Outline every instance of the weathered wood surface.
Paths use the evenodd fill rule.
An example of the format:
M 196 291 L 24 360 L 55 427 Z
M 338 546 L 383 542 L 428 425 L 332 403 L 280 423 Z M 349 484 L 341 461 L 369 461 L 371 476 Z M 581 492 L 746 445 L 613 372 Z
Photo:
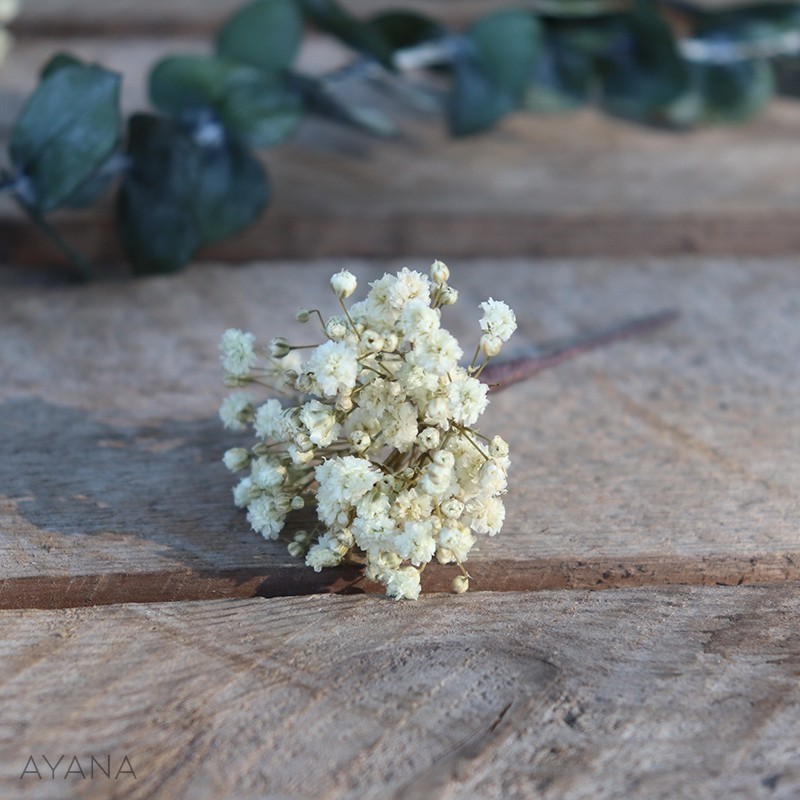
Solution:
M 127 35 L 132 33 L 159 36 L 176 32 L 211 34 L 231 13 L 245 4 L 244 0 L 172 0 L 133 4 L 126 0 L 107 0 L 99 6 L 87 0 L 38 0 L 25 3 L 12 28 L 20 36 L 60 35 Z M 477 16 L 497 9 L 542 7 L 536 0 L 518 0 L 515 4 L 502 0 L 346 0 L 341 5 L 360 17 L 367 17 L 384 10 L 401 8 L 416 11 L 458 25 L 465 24 Z M 730 7 L 748 4 L 752 0 L 693 0 L 690 5 L 703 8 Z
M 795 622 L 800 611 L 800 586 L 786 585 L 758 588 L 682 588 L 431 597 L 409 604 L 368 597 L 325 597 L 139 605 L 53 611 L 7 611 L 0 614 L 0 792 L 4 798 L 205 798 L 280 799 L 383 798 L 433 800 L 449 798 L 640 799 L 796 798 L 800 792 L 800 643 Z M 112 779 L 89 775 L 92 754 L 104 765 L 110 755 Z M 43 777 L 23 774 L 31 754 Z M 126 756 L 133 773 L 113 779 Z M 64 755 L 53 780 L 43 757 L 53 764 Z
M 446 322 L 464 343 L 476 337 L 478 302 L 490 295 L 510 300 L 521 324 L 507 354 L 668 307 L 679 309 L 682 317 L 668 329 L 589 354 L 496 396 L 480 427 L 512 441 L 513 459 L 506 528 L 494 539 L 483 537 L 469 565 L 477 590 L 624 586 L 654 583 L 748 583 L 800 578 L 800 481 L 797 353 L 800 349 L 800 271 L 795 260 L 754 261 L 726 259 L 595 261 L 473 261 L 451 264 L 462 299 Z M 237 325 L 266 339 L 276 334 L 308 335 L 292 318 L 297 307 L 321 302 L 324 312 L 335 310 L 326 279 L 343 265 L 339 262 L 198 267 L 178 276 L 83 287 L 24 286 L 7 279 L 0 321 L 0 555 L 0 606 L 45 607 L 145 600 L 375 590 L 351 571 L 313 573 L 288 556 L 283 544 L 262 541 L 231 502 L 232 479 L 218 459 L 239 437 L 222 431 L 215 411 L 225 392 L 219 382 L 217 340 L 224 328 Z M 426 261 L 348 262 L 363 283 L 406 264 L 424 268 Z M 447 590 L 452 572 L 434 567 L 425 572 L 426 589 Z
M 381 141 L 311 120 L 289 144 L 264 154 L 274 185 L 273 203 L 265 216 L 243 234 L 200 254 L 205 260 L 244 261 L 256 258 L 302 258 L 332 256 L 390 257 L 436 251 L 443 257 L 546 255 L 611 255 L 697 253 L 782 254 L 800 251 L 800 192 L 793 171 L 800 106 L 790 101 L 775 101 L 759 118 L 742 127 L 708 128 L 687 134 L 643 129 L 588 110 L 568 115 L 515 115 L 489 135 L 454 141 L 445 136 L 439 117 L 419 114 L 397 100 L 376 93 L 369 99 L 387 110 L 400 122 L 404 134 L 398 141 Z M 39 68 L 55 51 L 67 49 L 124 73 L 124 105 L 127 110 L 147 108 L 144 75 L 163 53 L 208 51 L 208 40 L 196 38 L 109 38 L 22 40 L 0 72 L 0 139 L 4 138 L 23 98 L 33 89 Z M 95 211 L 55 215 L 59 229 L 69 241 L 98 261 L 120 262 L 110 202 Z M 5 200 L 0 206 L 0 260 L 49 266 L 61 257 Z M 306 48 L 302 64 L 313 71 L 343 63 L 342 51 L 316 38 Z

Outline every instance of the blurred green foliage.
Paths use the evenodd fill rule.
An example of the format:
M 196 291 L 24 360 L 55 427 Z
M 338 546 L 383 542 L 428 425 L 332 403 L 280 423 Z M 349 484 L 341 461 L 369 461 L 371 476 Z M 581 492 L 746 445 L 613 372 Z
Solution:
M 274 147 L 293 135 L 306 115 L 319 115 L 381 137 L 395 134 L 395 124 L 379 109 L 349 104 L 335 89 L 335 76 L 309 76 L 294 67 L 307 23 L 319 28 L 357 53 L 349 74 L 380 72 L 396 81 L 426 73 L 433 77 L 437 101 L 452 136 L 472 135 L 490 129 L 509 113 L 566 111 L 590 103 L 615 116 L 650 125 L 684 128 L 699 124 L 739 122 L 757 113 L 775 93 L 774 58 L 791 71 L 793 53 L 800 53 L 800 4 L 792 3 L 757 4 L 710 12 L 674 0 L 545 0 L 533 10 L 501 10 L 477 20 L 464 31 L 452 31 L 434 18 L 401 9 L 359 20 L 334 0 L 257 0 L 237 11 L 217 32 L 213 56 L 174 55 L 157 62 L 149 77 L 149 95 L 156 113 L 136 113 L 124 127 L 119 107 L 120 76 L 97 65 L 85 65 L 69 54 L 57 54 L 42 70 L 40 82 L 16 120 L 9 142 L 10 169 L 0 173 L 0 183 L 53 239 L 60 241 L 44 216 L 55 209 L 92 203 L 115 185 L 120 240 L 136 273 L 168 272 L 183 268 L 201 246 L 236 234 L 259 216 L 270 201 L 269 177 L 253 150 Z M 85 275 L 86 263 L 61 242 Z M 685 28 L 682 40 L 675 35 L 676 13 Z

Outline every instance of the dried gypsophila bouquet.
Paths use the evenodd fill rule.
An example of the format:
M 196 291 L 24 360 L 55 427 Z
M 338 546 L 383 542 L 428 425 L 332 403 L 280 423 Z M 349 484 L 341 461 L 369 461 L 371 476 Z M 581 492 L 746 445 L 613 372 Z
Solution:
M 324 320 L 319 310 L 300 309 L 296 317 L 302 323 L 318 316 L 326 340 L 320 345 L 294 346 L 284 338 L 273 338 L 267 348 L 256 348 L 254 335 L 233 329 L 225 331 L 220 346 L 226 386 L 260 384 L 297 394 L 296 404 L 285 407 L 275 398 L 257 407 L 246 393 L 235 393 L 224 401 L 219 413 L 227 429 L 243 430 L 251 423 L 259 442 L 250 450 L 235 448 L 225 452 L 224 463 L 233 472 L 249 471 L 233 490 L 236 505 L 247 510 L 249 524 L 267 539 L 277 539 L 291 510 L 313 508 L 319 521 L 313 531 L 298 531 L 287 548 L 317 571 L 346 562 L 365 562 L 367 578 L 382 583 L 391 597 L 416 599 L 420 592 L 420 571 L 435 557 L 441 564 L 456 564 L 462 573 L 453 580 L 452 591 L 466 592 L 470 580 L 464 565 L 477 534 L 497 534 L 506 514 L 500 498 L 506 492 L 509 447 L 501 437 L 486 438 L 473 427 L 488 404 L 487 387 L 478 377 L 517 327 L 514 313 L 504 302 L 490 299 L 482 304 L 481 337 L 469 367 L 458 366 L 463 352 L 456 339 L 441 326 L 441 308 L 455 304 L 458 292 L 448 284 L 449 270 L 443 262 L 435 261 L 428 276 L 406 269 L 373 282 L 366 299 L 347 308 L 344 301 L 356 291 L 356 277 L 344 269 L 330 279 L 344 314 Z M 303 361 L 299 353 L 308 348 L 311 354 Z

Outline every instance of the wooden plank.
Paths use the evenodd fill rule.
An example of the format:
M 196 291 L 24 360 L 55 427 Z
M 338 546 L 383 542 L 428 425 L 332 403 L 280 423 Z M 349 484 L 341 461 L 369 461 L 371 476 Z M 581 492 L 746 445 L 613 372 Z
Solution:
M 592 353 L 496 396 L 481 427 L 514 443 L 506 528 L 495 538 L 482 538 L 470 566 L 476 588 L 502 590 L 679 583 L 742 583 L 797 579 L 800 553 L 797 537 L 800 425 L 796 410 L 799 274 L 795 260 L 702 259 L 627 261 L 597 259 L 578 261 L 469 261 L 450 265 L 462 299 L 447 323 L 463 342 L 474 340 L 478 302 L 490 295 L 510 300 L 521 323 L 508 355 L 670 306 L 682 315 L 669 329 Z M 8 376 L 0 384 L 0 606 L 15 607 L 329 591 L 375 591 L 351 571 L 314 573 L 287 556 L 284 544 L 261 541 L 230 501 L 231 478 L 219 461 L 223 450 L 243 440 L 221 430 L 215 411 L 225 392 L 219 383 L 217 343 L 221 330 L 237 325 L 262 337 L 303 332 L 292 317 L 296 308 L 320 303 L 324 313 L 335 311 L 325 283 L 342 261 L 201 267 L 167 278 L 76 287 L 7 286 L 0 318 L 0 359 Z M 425 268 L 425 261 L 409 260 L 381 263 L 347 262 L 365 282 L 404 265 Z M 425 573 L 427 590 L 447 590 L 452 572 L 433 567 Z
M 203 260 L 247 261 L 255 258 L 382 257 L 438 252 L 442 257 L 555 255 L 670 255 L 678 253 L 781 255 L 800 250 L 800 207 L 796 181 L 785 165 L 793 160 L 800 105 L 776 100 L 759 118 L 741 127 L 709 128 L 686 134 L 649 130 L 614 121 L 590 109 L 569 115 L 516 115 L 489 135 L 457 141 L 448 140 L 437 118 L 415 113 L 396 99 L 377 94 L 368 98 L 399 120 L 405 134 L 395 142 L 378 141 L 316 121 L 307 122 L 292 142 L 263 156 L 274 181 L 273 203 L 267 213 L 241 236 L 197 254 Z M 206 52 L 206 40 L 187 38 L 37 40 L 19 45 L 0 72 L 0 139 L 4 136 L 44 61 L 61 48 L 124 72 L 123 106 L 128 110 L 147 108 L 145 77 L 148 68 L 166 52 Z M 97 262 L 121 262 L 110 202 L 94 211 L 55 214 L 53 220 L 66 238 Z M 29 226 L 6 200 L 0 207 L 0 260 L 43 266 L 64 261 L 42 234 Z M 305 68 L 320 72 L 343 62 L 342 50 L 311 40 L 302 59 Z
M 796 745 L 800 719 L 800 646 L 794 622 L 800 612 L 800 587 L 796 584 L 759 588 L 713 589 L 682 588 L 433 597 L 401 604 L 374 598 L 308 598 L 166 604 L 0 613 L 0 696 L 4 723 L 0 732 L 0 789 L 4 798 L 289 798 L 536 798 L 796 797 L 800 789 L 800 754 Z M 92 755 L 104 766 L 111 759 L 111 779 L 90 770 Z M 43 759 L 58 763 L 54 780 Z M 43 778 L 32 774 L 31 755 Z
M 132 4 L 123 0 L 107 0 L 99 7 L 86 0 L 37 0 L 37 3 L 26 3 L 11 27 L 17 35 L 29 37 L 76 35 L 104 36 L 113 35 L 136 35 L 161 36 L 175 34 L 212 34 L 229 15 L 246 4 L 243 0 L 169 0 L 165 2 Z M 456 26 L 463 26 L 476 17 L 495 10 L 509 8 L 541 8 L 539 0 L 518 0 L 513 4 L 499 0 L 389 0 L 346 0 L 342 5 L 360 18 L 366 18 L 384 10 L 401 8 L 416 11 Z M 749 0 L 694 0 L 689 4 L 701 8 L 727 8 L 748 4 Z

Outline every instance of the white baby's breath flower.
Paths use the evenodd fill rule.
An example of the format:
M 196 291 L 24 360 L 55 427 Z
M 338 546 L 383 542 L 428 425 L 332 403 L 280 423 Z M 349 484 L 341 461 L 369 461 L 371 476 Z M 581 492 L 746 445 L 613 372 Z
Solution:
M 472 532 L 493 535 L 501 528 L 505 512 L 500 498 L 506 490 L 509 445 L 499 437 L 488 440 L 472 427 L 488 404 L 487 387 L 475 377 L 482 364 L 471 363 L 471 372 L 459 365 L 463 349 L 443 325 L 442 307 L 455 303 L 458 293 L 448 285 L 449 270 L 442 262 L 433 262 L 430 278 L 407 268 L 372 282 L 366 298 L 325 323 L 326 342 L 311 349 L 305 363 L 284 336 L 273 339 L 256 379 L 295 391 L 299 398 L 285 406 L 273 398 L 255 409 L 247 394 L 231 395 L 219 410 L 226 427 L 240 430 L 252 422 L 257 440 L 251 451 L 233 447 L 223 459 L 234 472 L 250 467 L 250 472 L 234 489 L 234 504 L 246 509 L 250 526 L 267 538 L 277 538 L 292 511 L 316 511 L 318 527 L 294 534 L 288 550 L 316 571 L 335 566 L 352 556 L 364 561 L 366 577 L 383 583 L 390 598 L 416 599 L 420 591 L 420 570 L 433 559 L 462 567 L 476 539 Z M 253 336 L 232 328 L 223 336 L 222 359 L 228 385 L 257 381 L 251 374 L 256 352 Z M 482 335 L 476 352 L 487 359 L 495 355 L 516 326 L 513 313 L 501 300 L 483 302 Z M 343 301 L 358 287 L 355 277 L 345 269 L 330 280 L 333 291 Z M 467 590 L 469 577 L 462 573 L 453 581 L 453 592 Z M 301 310 L 297 320 L 307 322 L 313 312 Z
M 316 400 L 312 400 L 302 406 L 300 413 L 300 420 L 307 428 L 310 441 L 316 445 L 327 446 L 338 436 L 341 427 L 337 421 L 335 412 L 331 407 Z
M 320 572 L 324 568 L 328 568 L 338 566 L 342 560 L 341 554 L 335 552 L 324 544 L 317 543 L 310 548 L 306 556 L 305 562 L 307 566 L 312 567 L 316 572 Z
M 478 533 L 487 533 L 492 536 L 500 530 L 505 517 L 505 510 L 501 501 L 496 497 L 488 497 L 478 496 L 469 501 L 466 505 L 466 511 L 470 521 L 470 527 Z
M 354 348 L 344 341 L 329 341 L 314 349 L 306 364 L 307 369 L 313 376 L 324 396 L 333 397 L 342 392 L 349 392 L 354 388 L 358 372 L 357 354 Z
M 246 393 L 238 392 L 230 395 L 224 399 L 219 410 L 219 414 L 225 428 L 236 431 L 240 431 L 245 430 L 247 422 L 252 420 L 254 412 L 250 395 Z
M 285 428 L 282 404 L 277 400 L 272 398 L 258 408 L 255 413 L 254 428 L 257 437 L 265 440 L 270 439 L 278 441 L 282 440 L 285 435 Z
M 250 333 L 245 333 L 238 329 L 227 329 L 221 339 L 219 347 L 221 355 L 221 359 L 224 370 L 232 376 L 242 376 L 248 374 L 255 363 L 256 359 L 254 348 L 255 337 Z
M 248 507 L 247 518 L 253 530 L 261 534 L 266 539 L 277 539 L 279 534 L 283 527 L 285 519 L 285 515 L 279 509 L 274 496 L 270 495 L 262 495 L 251 501 Z
M 497 337 L 506 342 L 517 328 L 515 314 L 505 302 L 489 298 L 489 300 L 481 303 L 481 307 L 484 311 L 484 315 L 480 321 L 481 331 Z
M 418 570 L 411 566 L 389 571 L 385 583 L 388 595 L 397 599 L 410 599 L 414 600 L 418 599 L 420 591 L 420 575 Z
M 434 331 L 428 336 L 417 341 L 414 348 L 409 355 L 411 363 L 420 366 L 425 370 L 439 376 L 444 375 L 449 371 L 455 369 L 459 359 L 463 356 L 463 352 L 454 336 L 444 329 L 439 329 Z

